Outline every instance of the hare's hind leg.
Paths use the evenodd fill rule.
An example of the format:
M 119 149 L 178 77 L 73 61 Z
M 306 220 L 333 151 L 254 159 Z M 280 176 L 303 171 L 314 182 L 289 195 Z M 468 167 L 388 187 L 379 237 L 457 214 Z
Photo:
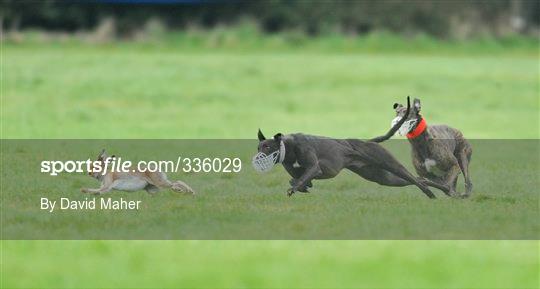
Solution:
M 190 186 L 183 182 L 178 180 L 174 181 L 172 181 L 172 185 L 171 189 L 175 191 L 192 194 L 195 194 L 195 192 Z
M 156 186 L 152 184 L 148 184 L 144 189 L 146 191 L 150 194 L 152 195 L 160 191 L 159 187 Z
M 177 192 L 194 194 L 195 192 L 193 189 L 183 182 L 181 181 L 169 181 L 165 173 L 156 173 L 154 174 L 149 175 L 150 183 L 155 186 L 163 188 L 169 188 L 174 191 Z

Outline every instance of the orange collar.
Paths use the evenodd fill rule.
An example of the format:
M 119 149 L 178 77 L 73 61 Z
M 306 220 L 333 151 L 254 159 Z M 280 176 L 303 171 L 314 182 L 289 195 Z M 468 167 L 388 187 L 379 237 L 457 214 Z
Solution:
M 417 137 L 423 133 L 426 129 L 427 128 L 427 124 L 424 118 L 422 118 L 420 122 L 413 131 L 407 134 L 406 136 L 408 139 L 412 139 Z

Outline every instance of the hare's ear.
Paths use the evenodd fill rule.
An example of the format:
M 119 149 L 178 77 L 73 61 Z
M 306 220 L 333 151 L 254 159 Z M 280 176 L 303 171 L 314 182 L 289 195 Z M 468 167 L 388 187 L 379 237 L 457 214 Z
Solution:
M 258 133 L 258 137 L 259 141 L 261 141 L 266 140 L 266 139 L 261 130 L 259 128 Z
M 105 159 L 107 156 L 105 149 L 101 149 L 103 150 L 100 152 L 98 156 L 98 160 L 103 159 Z

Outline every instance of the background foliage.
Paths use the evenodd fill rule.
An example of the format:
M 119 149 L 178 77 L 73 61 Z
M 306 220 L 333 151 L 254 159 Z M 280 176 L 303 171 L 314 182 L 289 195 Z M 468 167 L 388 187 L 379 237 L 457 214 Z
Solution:
M 512 34 L 528 34 L 537 32 L 540 21 L 540 5 L 538 1 L 530 0 L 430 1 L 411 0 L 361 1 L 291 1 L 285 0 L 263 1 L 173 1 L 169 0 L 147 1 L 135 0 L 91 1 L 82 3 L 78 1 L 31 1 L 5 0 L 0 3 L 0 14 L 4 18 L 6 27 L 11 30 L 34 28 L 61 31 L 91 30 L 107 19 L 115 21 L 115 30 L 120 36 L 128 37 L 143 26 L 149 21 L 158 21 L 169 29 L 181 29 L 191 26 L 210 28 L 226 24 L 233 24 L 244 18 L 248 18 L 255 22 L 266 32 L 271 33 L 286 30 L 297 30 L 310 35 L 317 35 L 337 31 L 347 34 L 362 34 L 382 30 L 403 34 L 412 34 L 421 33 L 440 38 L 461 38 L 482 35 L 491 35 L 497 37 Z

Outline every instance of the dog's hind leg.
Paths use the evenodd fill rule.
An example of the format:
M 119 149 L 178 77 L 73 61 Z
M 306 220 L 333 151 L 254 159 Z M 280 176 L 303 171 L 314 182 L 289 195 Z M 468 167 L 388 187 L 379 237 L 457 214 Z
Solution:
M 425 178 L 420 178 L 420 182 L 428 186 L 436 188 L 444 192 L 447 196 L 451 197 L 455 197 L 456 193 L 455 192 L 455 186 L 454 184 L 453 188 L 449 185 L 442 184 L 438 182 Z M 457 179 L 456 177 L 456 181 L 457 183 Z
M 365 166 L 361 167 L 357 166 L 351 166 L 347 168 L 356 173 L 362 177 L 366 179 L 377 183 L 381 185 L 397 187 L 409 186 L 410 185 L 415 185 L 414 183 L 397 176 L 389 171 L 372 166 Z M 420 182 L 426 185 L 441 189 L 445 193 L 449 191 L 447 187 L 423 178 Z
M 457 158 L 459 166 L 463 174 L 465 182 L 465 189 L 466 189 L 465 193 L 462 197 L 467 197 L 471 194 L 473 186 L 470 178 L 469 169 L 469 165 L 471 158 L 471 156 L 472 152 L 470 148 L 466 148 L 460 152 Z
M 394 167 L 387 167 L 386 170 L 397 176 L 410 182 L 418 187 L 425 194 L 430 198 L 431 198 L 433 199 L 437 197 L 431 191 L 425 184 L 421 182 L 404 168 Z
M 441 183 L 445 184 L 448 188 L 451 188 L 451 191 L 446 194 L 452 197 L 460 197 L 459 192 L 458 194 L 456 190 L 457 184 L 457 180 L 459 176 L 460 169 L 456 161 L 456 164 L 450 167 L 450 169 L 444 174 L 446 175 L 441 176 Z M 438 184 L 438 182 L 434 182 L 432 183 Z M 431 181 L 426 179 L 426 182 Z
M 376 168 L 383 169 L 402 179 L 411 183 L 415 185 L 425 194 L 430 198 L 436 198 L 429 188 L 410 173 L 407 170 L 402 164 L 398 161 L 384 148 L 378 144 L 369 142 L 365 144 L 363 150 L 364 158 L 364 162 L 368 161 L 369 165 Z
M 401 178 L 383 169 L 377 167 L 366 165 L 351 165 L 346 168 L 357 174 L 365 179 L 385 186 L 400 187 L 406 186 L 413 185 L 411 182 Z
M 389 171 L 378 167 L 369 165 L 360 167 L 353 165 L 346 167 L 350 170 L 354 172 L 362 177 L 366 179 L 377 183 L 381 185 L 397 187 L 409 186 L 410 185 L 415 185 L 419 188 L 430 198 L 435 198 L 435 195 L 431 192 L 427 186 L 418 181 L 416 178 L 406 171 L 400 176 Z

